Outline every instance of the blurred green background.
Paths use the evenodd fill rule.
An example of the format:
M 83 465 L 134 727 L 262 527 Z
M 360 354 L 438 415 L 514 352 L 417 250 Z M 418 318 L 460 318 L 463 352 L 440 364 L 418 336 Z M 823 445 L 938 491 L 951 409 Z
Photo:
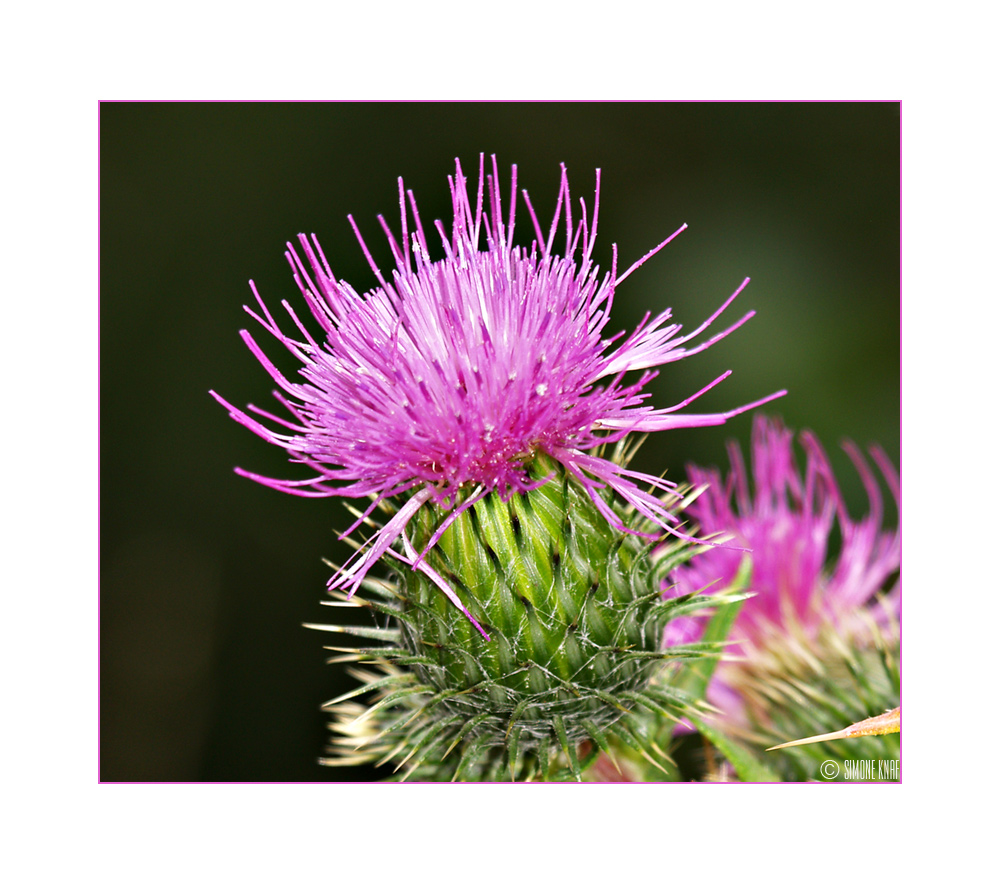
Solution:
M 321 703 L 354 684 L 342 668 L 325 666 L 327 635 L 305 630 L 302 621 L 334 621 L 339 612 L 319 607 L 329 570 L 320 558 L 342 561 L 349 551 L 333 534 L 350 521 L 337 499 L 307 500 L 284 495 L 235 476 L 234 465 L 282 477 L 300 476 L 275 449 L 230 420 L 206 392 L 211 387 L 236 404 L 269 404 L 272 382 L 238 338 L 252 277 L 272 309 L 298 296 L 283 255 L 284 243 L 301 231 L 317 233 L 336 274 L 365 291 L 375 283 L 345 218 L 353 214 L 381 266 L 390 264 L 375 215 L 398 225 L 396 177 L 415 191 L 423 220 L 451 219 L 447 183 L 456 156 L 473 175 L 481 152 L 496 153 L 505 179 L 512 162 L 545 224 L 555 206 L 560 162 L 566 163 L 575 197 L 593 198 L 594 167 L 603 169 L 598 261 L 608 267 L 614 241 L 624 268 L 686 221 L 691 228 L 621 286 L 612 327 L 632 329 L 647 310 L 672 306 L 677 320 L 693 329 L 749 275 L 753 281 L 721 321 L 733 321 L 752 307 L 759 313 L 748 325 L 706 352 L 668 368 L 650 386 L 655 405 L 675 404 L 729 367 L 735 374 L 690 410 L 723 411 L 787 386 L 790 395 L 767 408 L 792 427 L 813 429 L 828 448 L 854 514 L 864 512 L 865 497 L 839 441 L 878 442 L 899 464 L 899 104 L 877 103 L 107 103 L 101 105 L 101 778 L 107 781 L 319 781 L 376 778 L 370 769 L 331 770 L 317 765 L 327 739 Z M 719 428 L 673 431 L 648 439 L 637 467 L 681 479 L 685 462 L 723 463 L 727 437 L 748 443 L 752 417 L 746 414 Z M 287 369 L 278 346 L 261 334 L 269 353 Z

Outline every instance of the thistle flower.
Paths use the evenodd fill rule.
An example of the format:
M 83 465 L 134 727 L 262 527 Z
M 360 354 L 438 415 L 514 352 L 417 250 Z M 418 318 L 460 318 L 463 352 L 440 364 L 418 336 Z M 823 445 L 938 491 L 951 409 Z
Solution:
M 884 529 L 882 495 L 876 477 L 859 449 L 851 442 L 843 444 L 867 491 L 869 513 L 857 521 L 849 515 L 824 450 L 811 433 L 800 434 L 806 457 L 804 476 L 796 465 L 792 433 L 775 420 L 759 417 L 754 422 L 752 445 L 753 493 L 738 445 L 730 443 L 731 473 L 724 479 L 717 470 L 688 467 L 690 483 L 706 488 L 686 512 L 704 533 L 724 533 L 750 550 L 751 574 L 747 590 L 756 595 L 745 602 L 730 633 L 735 660 L 720 662 L 706 696 L 724 712 L 729 728 L 746 726 L 771 735 L 810 713 L 834 716 L 801 723 L 802 733 L 781 734 L 783 739 L 842 727 L 898 704 L 898 662 L 901 544 L 900 528 Z M 745 554 L 723 546 L 706 549 L 670 573 L 668 597 L 677 596 L 708 587 L 708 592 L 733 584 Z M 666 628 L 665 645 L 689 642 L 701 634 L 698 620 L 674 619 Z M 900 487 L 898 474 L 880 447 L 870 451 L 899 509 Z
M 744 606 L 734 626 L 733 638 L 757 647 L 766 644 L 772 633 L 796 630 L 811 635 L 828 620 L 848 632 L 857 627 L 859 613 L 868 608 L 882 622 L 889 612 L 899 614 L 900 582 L 875 605 L 887 580 L 900 568 L 901 530 L 883 531 L 883 504 L 877 481 L 858 448 L 848 441 L 844 446 L 861 476 L 869 501 L 869 513 L 855 522 L 847 511 L 824 449 L 810 432 L 800 435 L 807 456 L 804 479 L 795 464 L 792 433 L 777 421 L 759 416 L 754 423 L 752 445 L 753 495 L 739 447 L 734 442 L 729 445 L 731 472 L 724 481 L 718 470 L 689 466 L 689 482 L 706 489 L 686 511 L 705 534 L 728 534 L 752 552 L 751 590 L 757 596 Z M 672 573 L 672 595 L 690 592 L 712 585 L 719 588 L 732 584 L 745 553 L 723 546 L 705 551 Z M 899 506 L 899 477 L 881 448 L 873 447 L 871 452 Z M 681 635 L 688 639 L 697 628 L 692 621 L 673 621 L 668 644 Z M 841 550 L 832 571 L 827 571 L 835 524 L 842 535 Z
M 729 371 L 679 404 L 659 409 L 645 404 L 644 386 L 657 374 L 650 369 L 699 353 L 752 317 L 753 310 L 724 330 L 693 345 L 746 286 L 748 279 L 696 330 L 684 335 L 668 309 L 644 319 L 630 336 L 603 337 L 617 287 L 685 228 L 686 224 L 621 273 L 615 247 L 610 270 L 602 274 L 593 260 L 600 195 L 599 170 L 592 211 L 581 199 L 581 217 L 575 222 L 565 166 L 553 220 L 545 235 L 526 192 L 523 196 L 535 239 L 528 249 L 514 245 L 516 166 L 512 170 L 510 203 L 505 217 L 495 157 L 491 175 L 486 175 L 482 156 L 475 199 L 459 164 L 449 181 L 454 213 L 450 232 L 435 220 L 445 258 L 435 261 L 412 193 L 399 181 L 401 236 L 398 241 L 380 215 L 396 265 L 388 277 L 380 271 L 351 216 L 347 216 L 379 285 L 364 296 L 335 276 L 315 237 L 298 236 L 305 262 L 289 242 L 286 255 L 301 293 L 323 335 L 314 336 L 287 302 L 282 302 L 301 339 L 285 334 L 251 282 L 260 312 L 246 310 L 302 364 L 297 381 L 283 375 L 246 329 L 240 335 L 282 391 L 274 394 L 292 419 L 252 406 L 243 411 L 212 392 L 237 421 L 315 473 L 306 479 L 267 478 L 240 468 L 237 473 L 289 494 L 371 499 L 345 537 L 367 521 L 376 508 L 399 498 L 392 515 L 330 580 L 330 589 L 354 594 L 374 564 L 387 553 L 431 580 L 486 636 L 443 575 L 431 568 L 424 558 L 457 518 L 491 494 L 505 501 L 551 481 L 556 472 L 534 477 L 529 469 L 541 456 L 574 479 L 614 530 L 635 533 L 605 497 L 609 489 L 657 530 L 681 535 L 677 517 L 661 495 L 678 495 L 674 484 L 588 452 L 631 433 L 715 425 L 785 392 L 718 414 L 677 413 L 729 375 Z M 408 526 L 427 505 L 449 512 L 417 551 L 408 535 Z M 562 256 L 555 252 L 560 224 L 566 229 Z

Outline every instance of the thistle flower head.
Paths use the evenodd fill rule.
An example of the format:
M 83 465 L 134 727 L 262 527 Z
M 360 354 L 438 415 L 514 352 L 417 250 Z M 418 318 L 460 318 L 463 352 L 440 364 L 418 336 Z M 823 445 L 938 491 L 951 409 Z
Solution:
M 579 216 L 575 216 L 564 166 L 553 221 L 545 233 L 525 191 L 523 197 L 534 238 L 528 248 L 515 245 L 516 167 L 512 170 L 509 206 L 504 209 L 495 157 L 488 175 L 482 157 L 474 198 L 459 163 L 449 180 L 454 214 L 450 229 L 433 222 L 445 257 L 435 260 L 412 193 L 399 181 L 401 233 L 399 240 L 379 216 L 396 264 L 389 275 L 383 274 L 348 216 L 379 285 L 364 295 L 335 276 L 315 237 L 298 236 L 302 255 L 289 243 L 286 256 L 320 335 L 313 335 L 286 301 L 282 303 L 299 337 L 287 335 L 251 284 L 260 311 L 247 311 L 301 362 L 298 379 L 281 373 L 247 330 L 241 336 L 281 390 L 274 395 L 289 414 L 282 417 L 251 405 L 243 411 L 213 393 L 239 422 L 310 469 L 314 475 L 300 480 L 268 478 L 241 469 L 237 472 L 273 488 L 297 495 L 372 499 L 350 534 L 384 501 L 401 495 L 404 500 L 330 583 L 353 594 L 375 562 L 386 552 L 428 575 L 461 607 L 446 583 L 422 559 L 460 513 L 493 492 L 505 501 L 552 478 L 531 478 L 528 467 L 541 454 L 562 466 L 583 488 L 608 522 L 621 531 L 629 530 L 600 492 L 607 487 L 661 530 L 677 532 L 677 518 L 651 489 L 670 493 L 673 484 L 587 452 L 630 433 L 719 424 L 760 402 L 713 415 L 676 413 L 724 377 L 680 403 L 663 409 L 645 405 L 643 389 L 659 366 L 702 351 L 750 318 L 752 311 L 721 332 L 692 345 L 748 283 L 748 279 L 696 330 L 685 335 L 668 310 L 644 319 L 631 335 L 604 336 L 617 285 L 683 230 L 683 226 L 622 273 L 614 249 L 611 270 L 602 273 L 593 260 L 599 205 L 599 172 L 591 211 L 581 199 Z M 407 525 L 426 503 L 452 510 L 420 552 L 407 540 Z
M 900 593 L 901 532 L 883 529 L 883 498 L 875 475 L 859 449 L 848 441 L 844 446 L 864 484 L 870 505 L 867 515 L 857 521 L 849 515 L 824 450 L 811 433 L 800 434 L 806 458 L 804 475 L 796 465 L 792 433 L 775 420 L 759 417 L 754 422 L 751 457 L 753 492 L 738 445 L 730 444 L 731 471 L 725 479 L 718 471 L 688 467 L 690 483 L 706 488 L 686 512 L 705 534 L 724 533 L 752 551 L 752 570 L 748 591 L 755 594 L 742 608 L 731 633 L 735 654 L 750 661 L 789 650 L 792 645 L 807 650 L 821 633 L 835 633 L 846 643 L 875 631 L 892 632 L 898 624 Z M 745 553 L 722 546 L 707 549 L 670 574 L 668 595 L 679 595 L 712 586 L 719 589 L 732 584 Z M 714 703 L 732 711 L 735 699 L 726 693 L 737 672 L 723 663 L 709 694 Z M 664 643 L 670 645 L 695 639 L 701 627 L 690 618 L 669 623 Z M 900 487 L 898 474 L 880 447 L 870 449 L 899 509 Z M 829 562 L 839 531 L 839 550 L 833 563 Z

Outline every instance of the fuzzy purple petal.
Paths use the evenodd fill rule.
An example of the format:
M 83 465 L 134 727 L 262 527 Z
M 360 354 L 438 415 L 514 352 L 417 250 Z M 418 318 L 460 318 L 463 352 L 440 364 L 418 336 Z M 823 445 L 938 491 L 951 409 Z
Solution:
M 730 635 L 748 653 L 765 648 L 776 635 L 792 633 L 809 637 L 830 622 L 846 635 L 860 626 L 865 617 L 883 625 L 898 619 L 900 602 L 901 529 L 884 529 L 882 494 L 874 473 L 860 451 L 851 443 L 844 444 L 860 475 L 869 498 L 868 515 L 857 521 L 848 514 L 825 452 L 811 433 L 800 435 L 807 459 L 804 474 L 795 463 L 792 434 L 777 421 L 759 417 L 755 420 L 752 444 L 752 487 L 738 446 L 730 446 L 731 471 L 725 479 L 716 471 L 689 467 L 690 483 L 706 488 L 686 512 L 705 534 L 725 533 L 751 550 L 752 574 L 748 590 L 756 595 L 745 602 Z M 710 592 L 729 586 L 735 578 L 744 554 L 731 549 L 717 548 L 708 550 L 672 572 L 666 594 L 673 596 L 711 586 Z M 671 622 L 664 639 L 668 645 L 699 638 L 703 623 L 689 619 Z M 881 449 L 873 448 L 872 453 L 899 510 L 900 487 L 898 474 Z M 831 563 L 832 543 L 839 532 L 841 547 Z M 724 682 L 726 665 L 722 664 L 717 677 Z M 708 697 L 718 705 L 721 695 L 716 692 Z
M 278 490 L 305 496 L 373 497 L 376 502 L 412 492 L 393 518 L 332 582 L 353 591 L 376 560 L 400 539 L 405 547 L 407 522 L 423 503 L 452 504 L 462 488 L 506 497 L 534 487 L 526 467 L 537 454 L 548 453 L 578 477 L 613 525 L 620 522 L 596 490 L 605 485 L 663 529 L 676 531 L 663 503 L 636 482 L 664 489 L 655 478 L 631 472 L 586 452 L 629 433 L 718 424 L 761 402 L 716 414 L 677 414 L 700 393 L 669 409 L 645 407 L 643 388 L 656 373 L 646 370 L 695 354 L 741 326 L 752 314 L 692 346 L 746 286 L 745 282 L 703 324 L 686 336 L 667 310 L 643 321 L 631 336 L 604 335 L 617 285 L 680 233 L 682 227 L 618 276 L 616 248 L 610 271 L 602 272 L 592 259 L 598 219 L 600 172 L 591 213 L 582 201 L 577 219 L 564 166 L 553 220 L 546 234 L 525 192 L 523 196 L 535 238 L 528 247 L 515 246 L 516 166 L 505 212 L 495 157 L 489 173 L 482 156 L 474 197 L 459 162 L 449 182 L 454 209 L 450 229 L 439 221 L 425 228 L 412 193 L 399 180 L 400 239 L 380 216 L 396 266 L 387 275 L 379 268 L 352 218 L 348 218 L 379 285 L 364 295 L 336 277 L 316 238 L 300 235 L 298 248 L 289 243 L 286 255 L 309 313 L 323 333 L 315 336 L 290 304 L 282 304 L 297 337 L 287 334 L 253 287 L 257 308 L 247 312 L 301 363 L 296 376 L 285 376 L 246 330 L 242 338 L 281 390 L 275 397 L 288 414 L 281 417 L 251 406 L 244 411 L 216 396 L 235 419 L 312 471 L 308 479 L 272 479 L 242 470 L 241 474 Z M 428 234 L 435 232 L 444 258 L 431 259 Z M 565 233 L 561 256 L 557 250 L 560 228 Z M 419 568 L 423 551 L 411 560 Z

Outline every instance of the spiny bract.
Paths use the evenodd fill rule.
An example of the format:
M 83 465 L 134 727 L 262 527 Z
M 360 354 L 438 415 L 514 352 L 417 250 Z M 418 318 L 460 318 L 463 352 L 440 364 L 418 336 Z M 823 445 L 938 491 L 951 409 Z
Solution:
M 663 630 L 672 617 L 692 615 L 732 599 L 694 594 L 664 601 L 659 585 L 665 574 L 699 550 L 698 544 L 675 539 L 650 555 L 650 541 L 637 533 L 616 532 L 567 472 L 539 457 L 531 475 L 556 470 L 555 480 L 503 502 L 496 494 L 479 501 L 451 523 L 427 557 L 435 571 L 455 587 L 491 641 L 487 642 L 423 573 L 398 565 L 394 582 L 366 581 L 372 592 L 354 600 L 399 622 L 398 631 L 333 627 L 334 631 L 386 639 L 390 647 L 359 650 L 339 647 L 353 659 L 380 664 L 387 674 L 328 704 L 338 716 L 335 763 L 396 759 L 406 774 L 424 778 L 549 777 L 559 771 L 580 775 L 580 744 L 606 748 L 606 733 L 642 750 L 643 738 L 627 715 L 638 707 L 676 721 L 694 711 L 690 699 L 653 679 L 667 662 L 718 653 L 718 647 L 699 643 L 662 649 Z M 431 535 L 448 513 L 427 508 L 410 523 L 416 541 Z M 368 691 L 380 691 L 375 706 L 365 709 L 341 705 Z M 408 669 L 384 669 L 388 660 Z

